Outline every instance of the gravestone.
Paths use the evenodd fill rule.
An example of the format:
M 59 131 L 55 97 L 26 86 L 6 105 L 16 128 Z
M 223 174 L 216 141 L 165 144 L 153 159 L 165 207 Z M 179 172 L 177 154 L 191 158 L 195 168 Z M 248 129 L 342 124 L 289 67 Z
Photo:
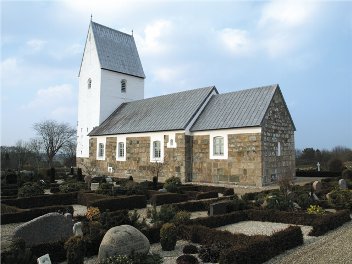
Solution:
M 146 236 L 133 226 L 125 225 L 121 225 L 112 228 L 107 231 L 101 243 L 99 248 L 98 259 L 101 263 L 105 259 L 111 256 L 118 255 L 130 255 L 132 252 L 145 254 L 149 252 L 150 244 Z
M 92 191 L 96 191 L 98 189 L 99 185 L 99 183 L 91 183 L 91 189 Z
M 316 192 L 320 192 L 322 187 L 322 186 L 321 182 L 317 181 L 314 181 L 312 185 L 314 191 Z
M 28 247 L 40 244 L 67 240 L 72 234 L 72 230 L 73 224 L 72 220 L 67 219 L 65 216 L 59 213 L 49 213 L 42 216 L 38 217 L 15 228 L 13 235 L 13 239 L 23 239 Z
M 50 264 L 52 263 L 50 259 L 49 254 L 46 254 L 42 256 L 37 259 L 37 263 L 40 264 Z
M 231 202 L 227 201 L 221 201 L 219 202 L 218 202 L 210 204 L 209 213 L 210 216 L 224 214 L 226 214 L 228 211 L 229 206 Z
M 347 189 L 347 184 L 345 180 L 344 179 L 340 179 L 338 182 L 339 186 L 340 189 L 345 190 Z
M 167 189 L 161 188 L 163 189 L 159 189 L 158 192 L 166 193 L 167 191 Z
M 78 222 L 74 224 L 73 227 L 73 232 L 74 236 L 83 236 L 82 227 L 82 222 Z
M 106 182 L 112 184 L 113 181 L 111 177 L 106 177 Z

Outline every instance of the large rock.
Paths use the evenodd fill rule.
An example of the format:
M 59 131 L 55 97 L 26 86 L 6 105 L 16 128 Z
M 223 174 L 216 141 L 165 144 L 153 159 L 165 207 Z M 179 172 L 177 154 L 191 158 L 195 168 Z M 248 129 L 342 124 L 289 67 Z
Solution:
M 118 255 L 130 255 L 133 251 L 136 253 L 148 253 L 150 248 L 150 243 L 146 236 L 137 229 L 132 226 L 126 225 L 121 225 L 112 228 L 108 230 L 103 239 L 99 247 L 98 260 L 101 261 L 111 256 Z
M 64 241 L 68 239 L 72 234 L 73 222 L 71 218 L 67 218 L 63 215 L 59 213 L 49 213 L 42 216 L 36 218 L 30 221 L 20 225 L 14 230 L 13 238 L 17 238 L 24 239 L 26 246 L 31 246 L 45 243 L 49 243 L 59 241 Z

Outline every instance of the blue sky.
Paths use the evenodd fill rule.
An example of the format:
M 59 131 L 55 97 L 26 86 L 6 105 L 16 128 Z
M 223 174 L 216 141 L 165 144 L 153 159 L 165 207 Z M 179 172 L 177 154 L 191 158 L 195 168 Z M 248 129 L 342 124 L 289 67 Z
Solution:
M 65 1 L 1 1 L 1 145 L 14 145 L 19 139 L 26 140 L 34 136 L 33 124 L 49 118 L 75 125 L 77 120 L 78 73 L 91 14 L 96 22 L 127 33 L 133 31 L 145 73 L 145 95 L 148 97 L 201 87 L 215 85 L 221 93 L 271 84 L 279 83 L 297 129 L 295 134 L 296 148 L 312 147 L 329 149 L 337 145 L 352 147 L 352 2 L 312 1 L 252 1 L 106 1 L 69 0 Z

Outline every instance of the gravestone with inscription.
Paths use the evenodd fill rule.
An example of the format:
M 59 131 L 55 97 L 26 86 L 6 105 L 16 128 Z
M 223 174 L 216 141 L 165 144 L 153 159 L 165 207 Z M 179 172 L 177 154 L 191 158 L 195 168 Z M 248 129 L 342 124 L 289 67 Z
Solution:
M 229 211 L 229 207 L 231 203 L 230 201 L 221 201 L 219 202 L 218 202 L 210 204 L 209 213 L 210 216 L 216 215 L 225 214 Z
M 99 248 L 98 259 L 101 262 L 107 258 L 116 255 L 130 255 L 132 252 L 145 254 L 149 252 L 150 246 L 149 241 L 146 236 L 133 226 L 125 225 L 121 225 L 112 228 L 107 231 L 101 243 Z
M 40 264 L 49 264 L 53 263 L 51 262 L 49 254 L 46 254 L 42 256 L 37 259 L 37 263 Z
M 96 191 L 98 189 L 99 185 L 99 183 L 91 183 L 91 189 L 92 191 Z
M 340 189 L 345 190 L 347 189 L 347 184 L 345 180 L 344 179 L 340 179 L 338 182 L 339 186 Z

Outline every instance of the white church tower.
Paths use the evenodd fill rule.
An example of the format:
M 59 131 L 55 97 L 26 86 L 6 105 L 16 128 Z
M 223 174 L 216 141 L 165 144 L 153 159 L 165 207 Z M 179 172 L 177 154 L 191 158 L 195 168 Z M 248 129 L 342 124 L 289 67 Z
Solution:
M 144 82 L 145 76 L 133 36 L 118 31 L 104 26 L 91 21 L 88 32 L 79 74 L 78 120 L 77 125 L 77 157 L 85 158 L 89 158 L 89 137 L 87 136 L 92 129 L 99 125 L 123 103 L 135 100 L 144 99 Z

